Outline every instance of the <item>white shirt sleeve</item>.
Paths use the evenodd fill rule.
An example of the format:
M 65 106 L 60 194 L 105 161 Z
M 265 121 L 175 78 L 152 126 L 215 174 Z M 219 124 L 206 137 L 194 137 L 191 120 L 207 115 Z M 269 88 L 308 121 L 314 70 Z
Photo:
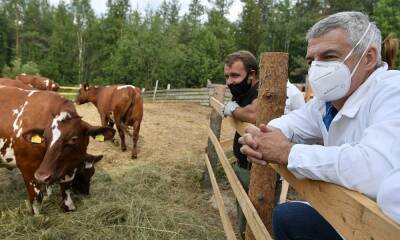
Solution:
M 381 208 L 383 212 L 400 225 L 400 172 L 400 168 L 397 168 L 390 173 L 388 177 L 386 177 L 382 183 L 378 193 L 377 200 L 377 205 Z
M 317 117 L 309 117 L 316 114 L 321 115 L 317 112 L 318 110 L 318 102 L 314 99 L 306 104 L 301 108 L 291 112 L 276 119 L 271 120 L 267 125 L 280 129 L 283 133 L 291 142 L 296 143 L 322 143 L 322 136 Z

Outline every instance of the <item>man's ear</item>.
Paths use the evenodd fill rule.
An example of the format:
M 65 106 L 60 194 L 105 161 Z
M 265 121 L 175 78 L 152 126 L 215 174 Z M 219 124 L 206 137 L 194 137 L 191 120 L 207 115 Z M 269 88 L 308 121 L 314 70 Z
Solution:
M 32 129 L 25 131 L 22 135 L 23 139 L 24 139 L 28 142 L 34 144 L 40 144 L 45 142 L 44 133 L 44 129 Z
M 372 71 L 376 68 L 377 62 L 377 57 L 378 53 L 376 48 L 374 47 L 370 47 L 370 49 L 368 49 L 365 55 L 366 59 L 366 67 L 368 71 Z

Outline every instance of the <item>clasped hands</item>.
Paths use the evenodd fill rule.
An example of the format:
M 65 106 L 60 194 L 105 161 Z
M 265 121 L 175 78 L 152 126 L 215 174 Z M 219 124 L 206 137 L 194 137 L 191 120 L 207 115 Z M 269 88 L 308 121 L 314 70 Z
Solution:
M 286 136 L 282 133 L 280 129 L 269 127 L 262 123 L 259 128 L 255 126 L 252 126 L 245 129 L 245 134 L 239 138 L 239 143 L 243 145 L 240 150 L 243 154 L 247 155 L 247 159 L 253 163 L 264 165 L 268 163 L 274 163 L 283 165 L 287 165 L 288 161 L 288 157 L 291 149 L 294 143 L 289 142 Z

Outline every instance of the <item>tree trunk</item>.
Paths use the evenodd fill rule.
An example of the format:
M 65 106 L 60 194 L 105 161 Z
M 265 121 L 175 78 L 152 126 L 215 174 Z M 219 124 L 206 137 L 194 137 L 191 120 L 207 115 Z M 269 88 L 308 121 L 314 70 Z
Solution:
M 261 123 L 267 123 L 273 119 L 281 116 L 284 112 L 286 97 L 286 92 L 288 76 L 288 53 L 264 53 L 261 55 L 260 66 L 260 83 L 258 97 L 258 110 L 256 122 L 257 126 Z M 269 165 L 265 166 L 254 164 L 252 164 L 251 175 L 249 190 L 249 197 L 267 228 L 267 229 L 272 234 L 272 211 L 275 204 L 275 193 L 276 173 Z M 248 225 L 246 231 L 246 239 L 255 239 Z

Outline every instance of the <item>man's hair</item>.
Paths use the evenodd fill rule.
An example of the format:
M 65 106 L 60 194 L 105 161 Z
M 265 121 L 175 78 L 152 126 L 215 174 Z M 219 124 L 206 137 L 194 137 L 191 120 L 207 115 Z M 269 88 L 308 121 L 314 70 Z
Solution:
M 257 61 L 255 57 L 251 52 L 243 50 L 242 50 L 230 54 L 226 57 L 224 62 L 225 64 L 226 65 L 230 67 L 233 64 L 238 61 L 241 61 L 243 64 L 245 68 L 247 73 L 248 73 L 253 70 L 256 72 L 256 76 L 258 76 L 259 72 L 259 67 L 257 63 Z
M 360 12 L 340 12 L 329 16 L 319 21 L 309 29 L 306 36 L 306 40 L 308 41 L 313 38 L 317 38 L 330 31 L 339 28 L 344 30 L 347 32 L 348 42 L 353 48 L 361 38 L 368 26 L 370 22 L 368 16 Z M 361 55 L 366 48 L 372 36 L 374 36 L 371 42 L 372 47 L 376 48 L 377 52 L 377 64 L 378 66 L 382 65 L 381 48 L 382 41 L 381 32 L 375 24 L 376 23 L 371 22 L 371 26 L 363 40 L 359 44 L 354 50 L 355 54 Z

